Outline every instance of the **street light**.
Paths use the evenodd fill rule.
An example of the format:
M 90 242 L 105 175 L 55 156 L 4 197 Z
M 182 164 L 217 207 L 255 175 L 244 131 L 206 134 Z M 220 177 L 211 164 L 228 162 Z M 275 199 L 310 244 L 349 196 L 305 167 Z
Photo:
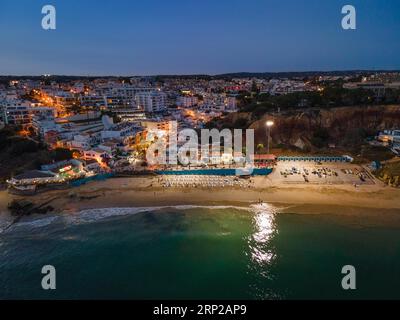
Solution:
M 267 154 L 271 153 L 270 152 L 270 132 L 271 128 L 274 124 L 274 122 L 270 120 L 269 119 L 266 123 L 267 129 Z

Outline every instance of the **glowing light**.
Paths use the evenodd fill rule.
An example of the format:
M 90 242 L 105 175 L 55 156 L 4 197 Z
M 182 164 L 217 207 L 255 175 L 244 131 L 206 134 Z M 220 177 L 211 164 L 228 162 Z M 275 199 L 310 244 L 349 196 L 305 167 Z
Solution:
M 72 166 L 68 165 L 70 166 L 63 167 L 65 168 L 60 168 L 59 171 L 61 173 L 68 171 L 72 169 Z
M 254 207 L 256 213 L 254 217 L 254 225 L 255 231 L 249 239 L 249 245 L 251 257 L 254 262 L 261 266 L 270 265 L 276 256 L 274 249 L 271 245 L 271 241 L 273 237 L 277 234 L 277 230 L 275 222 L 275 218 L 276 210 L 273 206 L 266 204 L 262 204 Z
M 270 120 L 266 122 L 266 126 L 268 127 L 272 127 L 274 124 L 274 122 Z

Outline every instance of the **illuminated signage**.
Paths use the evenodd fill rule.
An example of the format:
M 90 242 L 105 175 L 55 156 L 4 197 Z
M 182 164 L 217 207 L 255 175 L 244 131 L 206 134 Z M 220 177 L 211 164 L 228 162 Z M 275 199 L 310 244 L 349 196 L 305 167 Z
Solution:
M 58 170 L 60 171 L 58 172 L 62 173 L 68 171 L 72 169 L 72 166 L 70 165 L 68 166 L 67 166 Z

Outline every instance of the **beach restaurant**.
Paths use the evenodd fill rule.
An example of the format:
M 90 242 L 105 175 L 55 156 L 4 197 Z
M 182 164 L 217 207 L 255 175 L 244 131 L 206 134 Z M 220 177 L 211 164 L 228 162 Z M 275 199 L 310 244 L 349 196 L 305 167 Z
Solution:
M 72 160 L 64 161 L 59 162 L 41 166 L 41 170 L 31 170 L 15 176 L 8 180 L 7 181 L 8 186 L 15 189 L 20 190 L 25 189 L 25 187 L 30 186 L 33 191 L 35 186 L 45 185 L 49 185 L 62 184 L 77 178 L 86 175 L 82 170 L 83 167 L 81 162 L 77 160 L 73 159 Z
M 53 181 L 58 177 L 55 173 L 48 171 L 31 170 L 23 173 L 19 175 L 15 176 L 9 180 L 7 180 L 7 183 L 11 185 L 28 185 L 32 184 L 49 183 Z

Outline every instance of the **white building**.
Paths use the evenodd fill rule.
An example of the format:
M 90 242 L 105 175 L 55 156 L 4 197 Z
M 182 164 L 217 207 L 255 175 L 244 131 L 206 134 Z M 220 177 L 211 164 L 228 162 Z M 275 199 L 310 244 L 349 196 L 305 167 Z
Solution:
M 96 107 L 101 107 L 106 105 L 106 97 L 104 96 L 99 95 L 95 94 L 81 94 L 79 97 L 80 104 L 83 106 Z
M 101 114 L 96 112 L 89 112 L 84 114 L 78 114 L 65 118 L 56 119 L 56 120 L 41 121 L 37 124 L 41 131 L 47 130 L 56 131 L 59 133 L 59 138 L 65 142 L 62 143 L 68 144 L 68 142 L 72 141 L 76 135 L 84 134 L 88 134 L 93 137 L 99 141 L 100 133 L 104 128 L 104 124 L 102 122 L 100 118 Z
M 93 148 L 95 149 L 88 150 L 83 152 L 84 159 L 87 160 L 94 159 L 98 162 L 101 163 L 106 159 L 108 159 L 112 157 L 112 154 L 102 149 L 98 148 Z
M 237 110 L 237 101 L 236 97 L 232 96 L 227 96 L 225 99 L 225 111 L 228 112 L 236 112 Z
M 165 93 L 158 91 L 152 90 L 154 91 L 148 92 L 141 92 L 136 95 L 136 101 L 138 108 L 144 110 L 145 112 L 152 113 L 162 112 L 166 110 L 167 106 L 167 96 Z
M 74 136 L 73 140 L 69 141 L 69 146 L 71 149 L 84 150 L 89 150 L 92 146 L 92 145 L 96 143 L 96 141 L 95 137 L 91 135 L 86 133 L 87 134 L 79 134 Z
M 52 131 L 57 131 L 57 132 L 61 131 L 61 126 L 55 122 L 55 119 L 44 119 L 37 117 L 33 117 L 32 122 L 32 126 L 37 135 L 43 138 L 47 132 Z
M 0 116 L 5 124 L 16 125 L 29 125 L 31 122 L 30 103 L 24 101 L 18 100 L 3 100 L 0 104 Z
M 380 141 L 390 144 L 396 143 L 400 143 L 400 130 L 385 130 L 379 134 L 378 139 Z
M 124 139 L 129 137 L 134 136 L 140 131 L 142 131 L 142 127 L 139 125 L 135 123 L 126 122 L 122 122 L 117 124 L 116 124 L 109 128 L 104 128 L 104 129 L 101 133 L 101 138 L 103 141 L 109 139 L 115 139 L 119 141 L 123 141 Z
M 135 99 L 137 94 L 142 93 L 149 93 L 155 90 L 154 88 L 148 87 L 138 87 L 127 84 L 109 82 L 105 85 L 99 86 L 94 89 L 95 94 L 89 95 L 82 95 L 80 98 L 84 105 L 103 105 L 107 108 L 124 107 L 135 107 L 136 105 Z
M 54 119 L 56 116 L 56 109 L 51 107 L 31 107 L 29 110 L 29 111 L 32 116 L 33 117 L 37 117 L 41 119 Z
M 141 120 L 145 120 L 146 118 L 144 111 L 139 110 L 132 108 L 116 108 L 112 110 L 114 111 L 113 112 L 121 121 L 122 122 L 137 122 Z
M 57 104 L 66 107 L 72 106 L 76 101 L 74 95 L 69 92 L 61 91 L 60 91 L 55 94 L 54 99 L 56 103 Z
M 186 108 L 190 108 L 197 105 L 198 103 L 198 98 L 195 96 L 180 96 L 177 100 L 177 105 Z

